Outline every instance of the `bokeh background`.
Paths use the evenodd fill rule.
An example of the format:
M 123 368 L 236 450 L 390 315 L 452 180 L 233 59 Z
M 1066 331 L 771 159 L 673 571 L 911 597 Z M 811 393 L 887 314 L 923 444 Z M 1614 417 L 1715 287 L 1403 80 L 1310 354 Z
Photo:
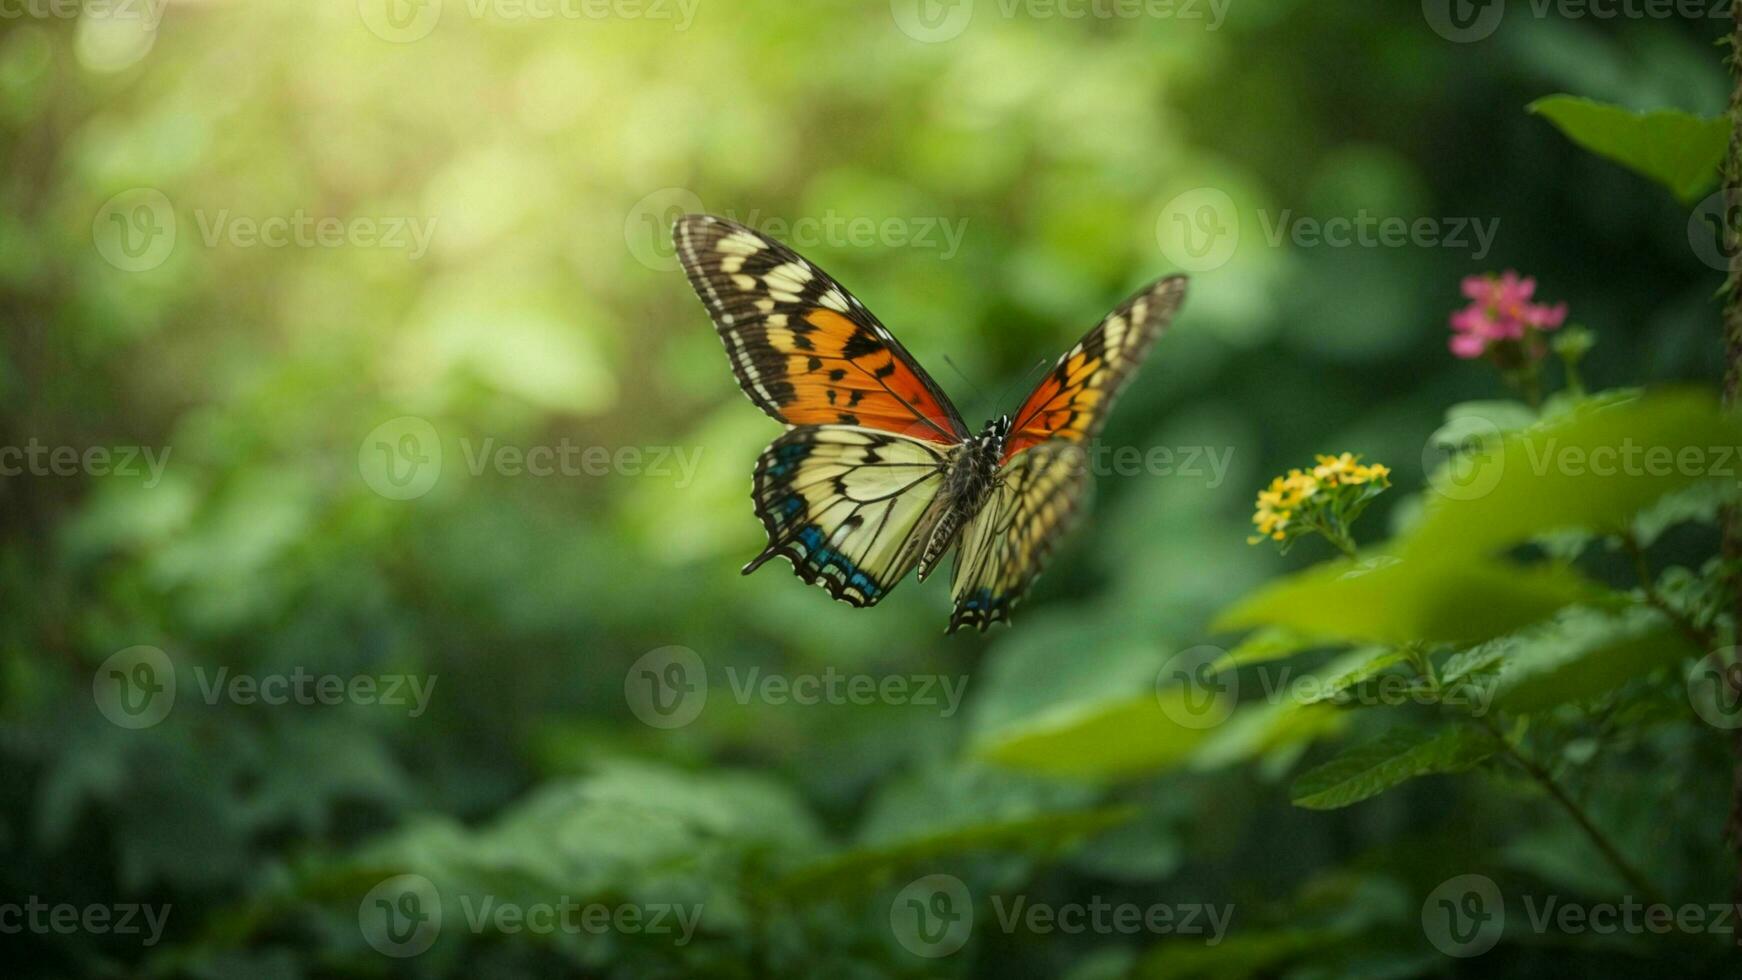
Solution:
M 1722 17 L 1600 19 L 1514 9 L 1483 38 L 1449 38 L 1417 4 L 1200 1 L 1160 15 L 1064 17 L 1045 4 L 747 0 L 548 5 L 470 0 L 142 0 L 134 5 L 11 8 L 0 24 L 0 446 L 145 447 L 130 472 L 40 468 L 0 479 L 0 900 L 170 906 L 161 941 L 75 928 L 0 935 L 10 973 L 52 975 L 1004 975 L 1416 975 L 1457 969 L 1422 937 L 1421 897 L 1459 870 L 1498 867 L 1572 889 L 1594 872 L 1564 821 L 1517 785 L 1431 781 L 1336 814 L 1291 808 L 1285 784 L 1311 746 L 1236 739 L 1106 779 L 1012 771 L 973 751 L 997 731 L 1148 689 L 1169 654 L 1204 643 L 1214 611 L 1256 584 L 1326 555 L 1319 541 L 1286 556 L 1246 543 L 1254 490 L 1315 452 L 1352 450 L 1392 466 L 1397 485 L 1362 522 L 1368 538 L 1409 510 L 1446 405 L 1504 393 L 1493 371 L 1445 350 L 1460 276 L 1517 267 L 1600 338 L 1586 371 L 1597 386 L 1717 378 L 1716 272 L 1690 242 L 1690 210 L 1666 192 L 1574 147 L 1524 105 L 1554 91 L 1711 114 L 1723 108 Z M 780 233 L 875 309 L 977 423 L 1015 403 L 1022 378 L 1144 281 L 1191 266 L 1193 294 L 1106 430 L 1107 446 L 1177 450 L 1173 465 L 1102 474 L 1092 509 L 1008 630 L 946 638 L 947 588 L 908 583 L 874 611 L 847 609 L 775 566 L 740 577 L 763 538 L 747 498 L 754 456 L 780 430 L 744 400 L 666 239 L 671 217 L 697 207 Z M 1230 937 L 1007 932 L 981 924 L 962 951 L 928 960 L 891 931 L 891 902 L 905 883 L 932 872 L 1040 902 L 1232 903 Z M 1688 735 L 1683 769 L 1638 765 L 1634 812 L 1607 815 L 1655 841 L 1690 894 L 1724 895 L 1712 854 L 1722 816 L 1721 747 Z M 518 901 L 697 902 L 706 912 L 691 942 L 648 934 L 532 935 L 468 929 L 457 895 Z M 944 679 L 963 686 L 961 703 L 797 704 L 735 690 L 749 673 Z M 207 688 L 223 676 L 408 677 L 428 686 L 427 703 L 261 704 Z M 419 956 L 384 954 L 358 911 L 371 887 L 402 873 L 435 883 L 448 924 Z M 143 728 L 117 724 L 106 661 L 141 645 L 162 651 L 178 682 L 168 715 Z M 1277 222 L 1365 216 L 1429 221 L 1457 244 L 1339 247 L 1272 236 Z M 705 664 L 706 704 L 676 728 L 648 723 L 631 665 L 689 663 Z M 1487 969 L 1639 968 L 1626 948 L 1584 939 L 1498 950 Z M 539 477 L 480 453 L 568 446 L 612 461 Z M 1220 251 L 1182 252 L 1182 220 Z

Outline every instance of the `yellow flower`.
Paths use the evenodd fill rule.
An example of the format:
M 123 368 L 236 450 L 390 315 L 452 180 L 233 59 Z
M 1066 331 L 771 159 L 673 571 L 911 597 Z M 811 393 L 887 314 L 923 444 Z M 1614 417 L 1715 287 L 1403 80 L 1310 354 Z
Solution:
M 1258 492 L 1252 520 L 1257 533 L 1248 538 L 1249 543 L 1256 544 L 1267 539 L 1283 543 L 1286 548 L 1291 539 L 1316 529 L 1336 541 L 1347 541 L 1347 524 L 1357 517 L 1374 493 L 1389 486 L 1389 468 L 1379 464 L 1361 464 L 1359 455 L 1345 452 L 1335 456 L 1316 454 L 1316 464 L 1309 472 L 1295 467 L 1285 475 L 1274 478 L 1268 486 Z M 1367 489 L 1351 489 L 1368 485 Z
M 1385 480 L 1389 475 L 1389 469 L 1381 464 L 1363 465 L 1359 463 L 1360 456 L 1346 452 L 1338 456 L 1316 455 L 1318 465 L 1314 467 L 1313 475 L 1327 486 L 1356 485 Z

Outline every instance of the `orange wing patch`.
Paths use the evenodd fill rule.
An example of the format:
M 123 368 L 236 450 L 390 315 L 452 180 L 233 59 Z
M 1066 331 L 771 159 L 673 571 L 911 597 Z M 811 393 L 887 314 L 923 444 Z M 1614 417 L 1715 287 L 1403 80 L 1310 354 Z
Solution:
M 855 298 L 819 268 L 783 246 L 733 222 L 707 215 L 688 215 L 678 221 L 674 233 L 679 258 L 695 290 L 711 313 L 741 388 L 767 415 L 790 425 L 858 425 L 942 444 L 959 443 L 968 433 L 953 405 L 886 328 Z
M 1006 462 L 1019 453 L 1055 437 L 1081 443 L 1091 438 L 1102 428 L 1112 403 L 1157 337 L 1166 329 L 1184 297 L 1186 278 L 1174 275 L 1154 283 L 1119 306 L 1059 359 L 1053 369 L 1044 376 L 1014 415 L 1011 434 L 1006 443 L 1002 460 Z

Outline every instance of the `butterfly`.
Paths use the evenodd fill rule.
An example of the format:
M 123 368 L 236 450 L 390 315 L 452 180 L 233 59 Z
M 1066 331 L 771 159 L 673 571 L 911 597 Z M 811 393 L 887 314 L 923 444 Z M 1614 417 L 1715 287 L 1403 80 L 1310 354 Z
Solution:
M 834 278 L 783 245 L 729 219 L 694 213 L 677 219 L 673 232 L 676 253 L 692 286 L 712 317 L 740 387 L 755 405 L 789 428 L 760 455 L 754 472 L 753 501 L 769 545 L 742 569 L 747 575 L 777 555 L 788 559 L 798 577 L 859 608 L 877 604 L 915 567 L 922 582 L 955 547 L 949 632 L 1004 621 L 1035 580 L 1057 540 L 1067 530 L 1087 487 L 1086 446 L 1103 425 L 1113 401 L 1184 300 L 1186 276 L 1160 278 L 1120 305 L 1060 358 L 1013 413 L 992 419 L 977 435 L 969 430 L 946 395 L 883 324 Z

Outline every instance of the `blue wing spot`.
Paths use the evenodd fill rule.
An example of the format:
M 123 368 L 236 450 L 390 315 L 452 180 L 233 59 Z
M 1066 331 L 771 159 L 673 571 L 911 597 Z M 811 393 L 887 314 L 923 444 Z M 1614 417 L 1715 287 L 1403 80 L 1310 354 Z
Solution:
M 799 463 L 808 457 L 812 448 L 809 443 L 795 442 L 777 448 L 774 452 L 774 460 L 768 467 L 767 472 L 770 476 L 783 477 L 795 471 Z
M 970 594 L 962 603 L 963 610 L 989 611 L 1004 607 L 1008 602 L 1010 596 L 1001 596 L 994 600 L 991 593 L 991 589 L 983 587 Z
M 835 568 L 841 572 L 847 585 L 857 589 L 868 598 L 875 599 L 884 592 L 883 587 L 857 568 L 856 564 L 839 551 L 825 544 L 824 537 L 820 528 L 812 523 L 799 532 L 798 540 L 805 546 L 807 563 L 815 565 L 820 569 Z

